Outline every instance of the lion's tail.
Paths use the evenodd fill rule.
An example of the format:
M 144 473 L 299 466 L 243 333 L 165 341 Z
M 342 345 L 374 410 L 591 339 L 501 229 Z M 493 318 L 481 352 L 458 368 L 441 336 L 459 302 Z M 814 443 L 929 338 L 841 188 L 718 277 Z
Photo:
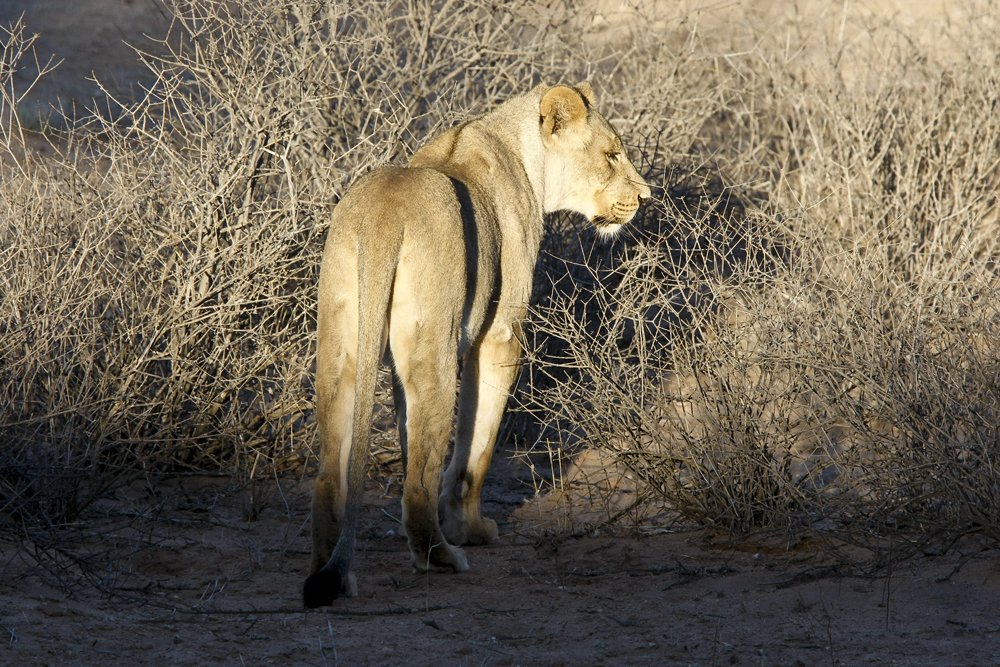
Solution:
M 373 225 L 362 224 L 358 247 L 359 312 L 353 432 L 348 468 L 345 512 L 338 540 L 328 564 L 307 579 L 304 589 L 306 607 L 329 605 L 338 594 L 350 569 L 355 549 L 355 538 L 362 501 L 362 490 L 374 409 L 374 397 L 382 348 L 382 337 L 386 324 L 392 289 L 402 245 L 403 225 L 387 216 Z M 365 234 L 364 229 L 379 228 L 378 238 Z
M 403 227 L 390 219 L 379 224 L 380 234 L 378 240 L 362 232 L 359 239 L 358 256 L 359 302 L 358 345 L 353 433 L 348 476 L 348 499 L 342 533 L 335 551 L 339 550 L 349 532 L 350 543 L 343 545 L 353 553 L 355 531 L 361 504 L 363 482 L 371 432 L 378 368 L 382 351 L 382 339 L 387 317 L 391 294 L 402 243 Z

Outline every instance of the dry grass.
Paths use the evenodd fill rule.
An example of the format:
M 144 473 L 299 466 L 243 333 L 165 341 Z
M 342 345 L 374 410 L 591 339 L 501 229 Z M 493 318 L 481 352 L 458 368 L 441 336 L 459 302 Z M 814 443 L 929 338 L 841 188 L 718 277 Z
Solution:
M 920 537 L 981 532 L 997 540 L 1000 325 L 997 272 L 998 100 L 996 10 L 984 9 L 957 42 L 924 47 L 889 27 L 850 23 L 864 40 L 816 42 L 818 28 L 797 17 L 764 25 L 749 14 L 724 37 L 680 20 L 638 26 L 625 49 L 577 38 L 569 30 L 587 16 L 549 12 L 544 5 L 430 1 L 346 4 L 304 0 L 237 3 L 178 0 L 169 56 L 148 60 L 158 79 L 144 96 L 50 136 L 55 155 L 43 159 L 26 150 L 9 71 L 31 46 L 19 25 L 1 36 L 0 177 L 0 513 L 5 536 L 37 537 L 76 519 L 96 499 L 137 476 L 193 469 L 227 472 L 256 498 L 255 482 L 312 457 L 313 298 L 318 258 L 330 208 L 355 176 L 380 163 L 403 162 L 427 137 L 539 81 L 594 79 L 603 108 L 632 144 L 635 163 L 662 192 L 623 239 L 602 247 L 577 219 L 555 217 L 536 281 L 532 364 L 522 376 L 521 404 L 509 427 L 556 460 L 586 446 L 599 448 L 644 481 L 643 501 L 672 508 L 683 524 L 714 525 L 736 538 L 777 531 L 791 539 L 821 533 L 862 540 L 898 529 Z

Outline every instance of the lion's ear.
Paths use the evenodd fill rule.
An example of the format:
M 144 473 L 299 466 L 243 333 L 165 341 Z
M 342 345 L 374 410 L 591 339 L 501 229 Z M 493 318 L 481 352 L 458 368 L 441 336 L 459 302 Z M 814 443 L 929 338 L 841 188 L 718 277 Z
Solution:
M 585 81 L 577 84 L 575 87 L 582 95 L 586 100 L 589 106 L 595 106 L 595 94 L 590 82 Z
M 577 89 L 562 85 L 557 85 L 550 89 L 543 95 L 540 105 L 540 113 L 542 124 L 543 138 L 546 142 L 556 140 L 561 143 L 567 140 L 575 142 L 585 142 L 587 138 L 587 125 L 586 121 L 588 112 L 586 104 L 582 95 Z

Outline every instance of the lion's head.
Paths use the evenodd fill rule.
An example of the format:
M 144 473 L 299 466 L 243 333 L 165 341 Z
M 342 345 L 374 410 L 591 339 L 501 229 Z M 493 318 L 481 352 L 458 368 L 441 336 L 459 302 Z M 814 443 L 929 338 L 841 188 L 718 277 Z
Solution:
M 651 197 L 650 189 L 627 158 L 619 134 L 595 108 L 593 90 L 589 84 L 583 83 L 575 87 L 556 85 L 542 95 L 539 109 L 542 138 L 546 148 L 545 167 L 545 211 L 570 210 L 583 214 L 595 225 L 601 234 L 612 235 L 633 217 L 640 204 Z

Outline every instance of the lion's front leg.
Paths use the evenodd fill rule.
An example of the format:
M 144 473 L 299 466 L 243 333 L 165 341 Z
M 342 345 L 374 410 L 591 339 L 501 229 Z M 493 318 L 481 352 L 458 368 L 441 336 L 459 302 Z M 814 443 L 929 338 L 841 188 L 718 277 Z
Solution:
M 498 538 L 496 521 L 482 517 L 480 503 L 481 491 L 491 460 L 500 422 L 505 410 L 510 388 L 517 373 L 521 346 L 511 327 L 497 327 L 486 335 L 478 347 L 470 350 L 463 369 L 455 449 L 451 462 L 444 475 L 442 492 L 438 501 L 443 533 L 453 544 L 493 544 Z

